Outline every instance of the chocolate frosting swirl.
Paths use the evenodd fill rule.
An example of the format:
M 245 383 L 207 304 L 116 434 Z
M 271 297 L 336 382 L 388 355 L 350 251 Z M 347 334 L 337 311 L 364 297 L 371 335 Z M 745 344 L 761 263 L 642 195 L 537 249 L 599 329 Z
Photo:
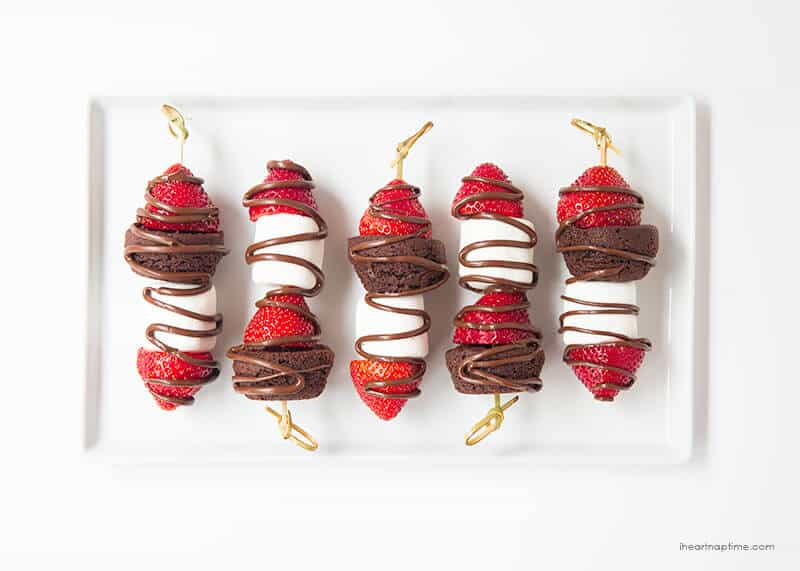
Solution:
M 246 209 L 257 206 L 286 206 L 300 211 L 314 220 L 318 227 L 317 231 L 278 237 L 251 244 L 245 251 L 245 260 L 248 265 L 263 261 L 284 262 L 302 267 L 310 271 L 315 277 L 315 283 L 310 289 L 289 285 L 282 285 L 266 292 L 263 298 L 256 302 L 256 308 L 279 307 L 296 312 L 313 324 L 313 333 L 309 335 L 279 336 L 259 342 L 249 342 L 230 349 L 226 356 L 233 360 L 258 366 L 275 372 L 261 376 L 233 375 L 233 385 L 235 391 L 249 398 L 268 397 L 280 398 L 298 394 L 306 387 L 305 376 L 310 372 L 327 368 L 332 365 L 322 365 L 310 368 L 296 369 L 282 365 L 262 355 L 264 349 L 289 345 L 304 344 L 312 345 L 318 342 L 321 334 L 321 324 L 314 314 L 297 304 L 285 301 L 277 301 L 269 297 L 279 295 L 300 295 L 304 297 L 315 297 L 324 286 L 324 273 L 318 266 L 303 258 L 274 252 L 261 252 L 264 248 L 312 240 L 324 240 L 328 234 L 327 224 L 320 214 L 307 204 L 287 198 L 254 198 L 258 193 L 279 188 L 295 188 L 312 190 L 315 186 L 308 170 L 301 165 L 289 160 L 281 161 L 270 160 L 267 164 L 268 170 L 279 169 L 292 171 L 301 175 L 301 180 L 277 180 L 264 182 L 254 186 L 243 195 L 242 204 Z M 292 378 L 292 384 L 259 387 L 255 384 L 276 380 L 282 377 Z
M 531 249 L 537 244 L 537 236 L 534 229 L 512 217 L 493 212 L 483 212 L 472 214 L 461 214 L 462 207 L 481 200 L 504 200 L 521 202 L 525 193 L 509 182 L 476 176 L 464 176 L 462 182 L 479 182 L 501 188 L 505 191 L 488 191 L 471 194 L 454 203 L 451 208 L 451 215 L 460 221 L 480 219 L 502 222 L 520 230 L 528 236 L 527 241 L 491 239 L 466 245 L 459 252 L 459 264 L 471 269 L 494 268 L 528 270 L 531 274 L 530 280 L 523 282 L 477 273 L 462 276 L 458 281 L 461 287 L 476 293 L 499 292 L 521 293 L 524 300 L 516 304 L 499 307 L 476 304 L 463 307 L 453 320 L 454 327 L 488 331 L 500 329 L 515 329 L 530 332 L 531 336 L 513 343 L 491 346 L 464 359 L 456 373 L 464 381 L 483 386 L 509 389 L 518 392 L 538 392 L 542 386 L 542 380 L 538 377 L 518 379 L 506 379 L 490 373 L 488 369 L 509 364 L 529 361 L 533 355 L 543 351 L 540 342 L 542 338 L 541 332 L 529 323 L 503 322 L 492 324 L 481 324 L 465 321 L 464 317 L 467 312 L 477 311 L 495 313 L 529 309 L 530 304 L 525 296 L 525 291 L 536 286 L 538 279 L 538 269 L 533 263 L 504 260 L 467 260 L 468 254 L 484 248 L 505 247 Z M 474 287 L 474 283 L 484 284 L 483 288 Z
M 220 372 L 217 361 L 193 357 L 158 338 L 158 332 L 194 338 L 204 338 L 218 336 L 222 329 L 222 315 L 197 313 L 156 298 L 154 294 L 164 297 L 182 298 L 201 294 L 211 290 L 211 275 L 206 272 L 169 272 L 146 267 L 136 259 L 136 254 L 164 254 L 169 255 L 192 254 L 212 254 L 225 255 L 229 252 L 224 246 L 211 244 L 183 244 L 176 235 L 171 236 L 147 230 L 142 225 L 144 218 L 167 223 L 182 223 L 205 222 L 218 218 L 218 209 L 214 207 L 176 207 L 160 201 L 153 196 L 151 191 L 156 184 L 174 182 L 185 182 L 202 185 L 204 179 L 186 174 L 182 169 L 174 173 L 159 176 L 149 181 L 144 196 L 146 203 L 156 208 L 174 214 L 165 215 L 142 208 L 137 210 L 137 221 L 128 228 L 132 235 L 149 243 L 141 245 L 129 244 L 124 249 L 124 259 L 135 273 L 145 278 L 192 286 L 187 288 L 146 286 L 141 294 L 147 303 L 182 316 L 214 324 L 214 329 L 187 329 L 161 323 L 152 323 L 144 330 L 147 340 L 162 351 L 173 355 L 193 365 L 211 368 L 211 373 L 203 379 L 178 379 L 174 380 L 151 378 L 143 378 L 146 386 L 150 384 L 177 387 L 199 387 L 216 379 Z M 157 399 L 177 405 L 192 405 L 195 397 L 177 397 L 158 394 L 148 387 L 151 393 Z
M 587 344 L 571 344 L 566 346 L 563 353 L 563 361 L 570 366 L 584 366 L 616 372 L 630 379 L 626 385 L 608 382 L 599 384 L 592 388 L 596 398 L 603 400 L 611 400 L 596 395 L 597 390 L 607 389 L 622 391 L 630 389 L 636 381 L 636 375 L 624 369 L 606 364 L 571 359 L 567 356 L 573 349 L 599 345 L 626 346 L 648 351 L 653 347 L 651 341 L 645 338 L 634 338 L 615 332 L 573 326 L 564 324 L 566 318 L 576 315 L 639 315 L 639 305 L 590 301 L 562 295 L 560 299 L 587 307 L 587 309 L 567 311 L 559 316 L 559 333 L 570 331 L 605 337 L 612 337 L 617 340 Z M 591 208 L 564 220 L 560 223 L 555 235 L 557 251 L 561 253 L 576 251 L 596 251 L 620 257 L 626 260 L 641 262 L 653 266 L 655 262 L 653 257 L 620 249 L 610 248 L 589 244 L 566 246 L 560 245 L 560 237 L 569 226 L 576 224 L 582 219 L 594 213 L 627 209 L 640 210 L 644 208 L 644 200 L 641 194 L 629 188 L 604 186 L 588 187 L 579 187 L 571 186 L 560 189 L 559 196 L 579 192 L 610 192 L 624 194 L 635 197 L 636 203 L 621 203 Z M 619 274 L 624 268 L 623 264 L 569 277 L 564 283 L 569 284 L 581 281 L 595 281 Z
M 368 352 L 364 348 L 364 343 L 376 341 L 388 341 L 412 338 L 430 331 L 431 318 L 425 310 L 409 308 L 399 308 L 377 301 L 382 298 L 399 298 L 424 294 L 440 287 L 449 279 L 449 271 L 446 265 L 416 255 L 369 256 L 359 253 L 369 249 L 398 243 L 415 238 L 423 238 L 429 234 L 432 226 L 431 222 L 428 218 L 394 213 L 388 210 L 389 205 L 419 197 L 422 191 L 417 187 L 403 182 L 386 185 L 371 195 L 369 201 L 369 214 L 374 217 L 411 223 L 421 226 L 416 232 L 406 235 L 378 236 L 357 244 L 351 244 L 348 250 L 348 256 L 353 264 L 364 263 L 406 263 L 418 266 L 427 271 L 425 275 L 439 275 L 438 279 L 426 287 L 411 289 L 394 293 L 367 292 L 364 297 L 365 303 L 371 307 L 386 312 L 417 317 L 422 320 L 422 325 L 414 329 L 399 333 L 367 335 L 359 337 L 355 342 L 355 351 L 364 359 L 387 362 L 408 362 L 416 365 L 414 374 L 403 378 L 390 381 L 373 380 L 366 383 L 364 389 L 366 393 L 386 399 L 405 399 L 417 397 L 422 393 L 418 388 L 400 394 L 387 394 L 377 389 L 415 383 L 422 378 L 426 370 L 426 360 L 418 357 L 391 357 Z M 388 190 L 409 190 L 414 196 L 376 202 L 379 193 Z

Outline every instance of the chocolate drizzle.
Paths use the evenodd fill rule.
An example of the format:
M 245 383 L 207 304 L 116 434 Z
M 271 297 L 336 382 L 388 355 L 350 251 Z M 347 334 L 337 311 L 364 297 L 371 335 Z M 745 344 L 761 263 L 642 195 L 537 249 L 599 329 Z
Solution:
M 258 206 L 287 206 L 300 211 L 314 220 L 318 227 L 317 231 L 279 237 L 251 244 L 246 250 L 245 259 L 248 264 L 265 261 L 285 262 L 300 266 L 310 271 L 315 277 L 315 284 L 309 290 L 291 286 L 283 286 L 267 292 L 265 296 L 276 295 L 297 294 L 307 297 L 312 297 L 318 294 L 324 283 L 324 275 L 321 269 L 309 261 L 302 258 L 271 252 L 260 252 L 258 251 L 270 247 L 311 240 L 324 240 L 328 233 L 327 224 L 316 210 L 302 202 L 283 198 L 252 198 L 258 193 L 279 188 L 295 188 L 311 190 L 315 187 L 310 174 L 303 166 L 287 160 L 288 161 L 268 161 L 268 169 L 278 169 L 289 170 L 301 174 L 303 180 L 273 181 L 264 182 L 253 187 L 244 194 L 242 205 L 247 208 Z
M 495 268 L 528 270 L 531 275 L 530 280 L 523 282 L 477 273 L 462 276 L 459 280 L 459 286 L 476 293 L 495 292 L 522 293 L 524 300 L 517 304 L 499 307 L 476 304 L 463 307 L 453 320 L 454 327 L 483 330 L 514 329 L 530 332 L 531 336 L 513 343 L 491 346 L 466 358 L 459 366 L 457 373 L 461 380 L 478 385 L 516 392 L 538 392 L 542 386 L 542 381 L 538 376 L 519 379 L 506 379 L 490 373 L 489 369 L 505 365 L 530 361 L 534 355 L 543 351 L 540 342 L 542 338 L 541 332 L 529 323 L 505 322 L 493 324 L 482 324 L 465 321 L 464 317 L 467 312 L 478 311 L 496 313 L 528 309 L 531 305 L 525 297 L 525 291 L 534 288 L 538 281 L 538 269 L 533 263 L 504 260 L 467 260 L 468 254 L 484 248 L 505 247 L 531 249 L 537 244 L 537 236 L 534 229 L 512 217 L 492 212 L 481 212 L 473 214 L 462 214 L 461 209 L 468 204 L 482 200 L 503 200 L 522 202 L 523 192 L 511 183 L 477 176 L 464 176 L 461 182 L 479 182 L 505 189 L 505 191 L 488 191 L 470 194 L 451 206 L 451 215 L 460 221 L 481 219 L 502 222 L 520 230 L 527 235 L 528 241 L 492 239 L 469 244 L 460 249 L 458 258 L 461 265 L 470 269 Z M 474 283 L 485 284 L 482 288 L 476 287 Z
M 420 197 L 420 188 L 406 183 L 397 183 L 387 185 L 375 192 L 369 199 L 369 212 L 372 217 L 411 223 L 421 226 L 416 232 L 407 235 L 385 236 L 378 236 L 357 244 L 351 244 L 348 250 L 349 259 L 353 264 L 366 263 L 407 263 L 426 269 L 426 276 L 440 276 L 437 280 L 425 287 L 406 290 L 394 293 L 366 292 L 364 302 L 371 307 L 386 312 L 416 317 L 422 319 L 422 325 L 412 330 L 399 333 L 366 335 L 358 338 L 355 342 L 355 351 L 364 359 L 386 362 L 408 362 L 416 365 L 414 374 L 404 378 L 390 381 L 373 380 L 366 383 L 364 389 L 366 393 L 386 399 L 405 399 L 417 397 L 421 392 L 418 388 L 402 393 L 387 394 L 377 389 L 416 383 L 422 378 L 426 370 L 426 360 L 418 357 L 391 357 L 368 352 L 363 347 L 365 343 L 376 341 L 390 341 L 413 338 L 430 330 L 431 322 L 429 314 L 424 310 L 409 308 L 399 308 L 377 301 L 382 298 L 398 298 L 424 294 L 442 286 L 449 279 L 449 271 L 446 265 L 416 255 L 367 256 L 359 253 L 369 249 L 398 243 L 415 238 L 424 238 L 429 235 L 432 226 L 429 218 L 393 213 L 387 209 L 388 205 Z M 412 192 L 413 197 L 404 197 L 375 203 L 378 193 L 388 190 L 407 190 Z
M 309 335 L 281 336 L 258 342 L 251 342 L 231 348 L 227 353 L 227 357 L 235 361 L 258 366 L 274 372 L 265 375 L 255 376 L 234 374 L 233 379 L 234 390 L 250 399 L 258 400 L 271 399 L 283 399 L 297 395 L 306 387 L 305 375 L 311 372 L 331 368 L 330 364 L 298 369 L 282 365 L 264 356 L 266 349 L 289 345 L 295 347 L 300 344 L 316 347 L 321 334 L 321 324 L 314 314 L 297 304 L 269 299 L 273 295 L 300 295 L 304 297 L 315 297 L 324 286 L 324 275 L 321 268 L 309 261 L 299 257 L 273 252 L 261 252 L 264 248 L 312 240 L 324 240 L 328 234 L 327 223 L 316 210 L 304 203 L 286 198 L 253 198 L 258 193 L 279 188 L 295 188 L 312 190 L 315 186 L 307 169 L 295 162 L 287 161 L 268 161 L 267 170 L 279 169 L 292 171 L 300 174 L 303 180 L 277 180 L 264 182 L 254 186 L 243 195 L 242 205 L 246 208 L 261 206 L 286 206 L 300 211 L 315 221 L 318 227 L 317 231 L 278 237 L 251 244 L 245 251 L 245 259 L 248 265 L 266 261 L 289 263 L 305 268 L 315 276 L 315 283 L 311 288 L 283 285 L 267 291 L 262 299 L 256 302 L 256 307 L 280 307 L 296 312 L 313 324 L 313 333 Z M 257 386 L 266 382 L 273 382 L 285 377 L 292 379 L 292 383 L 267 386 Z
M 565 347 L 562 360 L 569 366 L 586 366 L 616 372 L 630 379 L 626 386 L 611 382 L 598 384 L 591 389 L 598 400 L 613 400 L 609 398 L 597 396 L 597 392 L 603 389 L 622 391 L 630 389 L 636 381 L 635 374 L 624 369 L 605 364 L 570 359 L 568 355 L 573 349 L 601 345 L 626 346 L 648 351 L 653 347 L 651 341 L 645 338 L 632 338 L 621 333 L 578 327 L 564 324 L 566 318 L 576 315 L 629 315 L 638 316 L 640 307 L 630 304 L 589 301 L 561 295 L 562 300 L 583 306 L 588 309 L 573 310 L 562 313 L 559 318 L 559 333 L 570 331 L 603 337 L 611 337 L 617 340 L 586 344 L 572 344 Z M 596 251 L 616 256 L 626 260 L 645 263 L 652 267 L 655 263 L 653 257 L 624 250 L 587 244 L 564 246 L 560 245 L 560 238 L 566 229 L 587 216 L 600 212 L 630 209 L 640 210 L 644 208 L 644 200 L 641 194 L 629 188 L 600 186 L 596 187 L 570 187 L 561 188 L 558 196 L 578 192 L 610 192 L 624 194 L 637 198 L 635 203 L 620 203 L 590 208 L 561 222 L 555 234 L 558 253 L 577 251 Z M 625 268 L 623 264 L 569 277 L 564 283 L 571 284 L 580 281 L 596 281 L 617 275 Z
M 530 271 L 531 275 L 530 281 L 522 282 L 478 274 L 470 274 L 459 278 L 459 286 L 477 293 L 490 290 L 499 291 L 515 291 L 531 289 L 537 284 L 538 272 L 536 265 L 530 263 L 505 260 L 468 260 L 467 255 L 480 249 L 496 247 L 507 247 L 525 249 L 531 249 L 537 244 L 537 236 L 533 229 L 515 218 L 492 212 L 483 212 L 466 215 L 459 212 L 463 206 L 481 200 L 490 200 L 495 199 L 521 202 L 523 195 L 522 191 L 510 183 L 477 176 L 464 176 L 461 182 L 478 182 L 503 188 L 508 192 L 490 191 L 472 194 L 453 204 L 451 208 L 451 215 L 459 220 L 493 220 L 507 224 L 525 233 L 528 237 L 528 241 L 506 240 L 487 240 L 470 244 L 460 250 L 458 259 L 462 266 L 473 269 L 487 268 L 517 269 Z M 472 282 L 486 284 L 483 289 L 472 286 Z
M 218 336 L 222 329 L 222 315 L 218 313 L 212 315 L 197 313 L 156 298 L 154 294 L 164 297 L 180 298 L 203 294 L 211 289 L 211 274 L 207 272 L 169 272 L 147 267 L 137 258 L 137 254 L 163 254 L 172 256 L 186 254 L 213 254 L 224 256 L 229 252 L 224 246 L 212 244 L 183 244 L 178 237 L 147 230 L 141 224 L 145 218 L 166 223 L 183 223 L 208 222 L 218 218 L 218 209 L 214 207 L 193 208 L 189 207 L 175 207 L 158 200 L 150 193 L 156 184 L 172 182 L 184 182 L 200 185 L 204 182 L 202 178 L 190 176 L 182 170 L 149 180 L 144 198 L 149 206 L 175 214 L 169 216 L 141 208 L 137 210 L 137 222 L 130 226 L 129 233 L 146 244 L 129 244 L 124 247 L 124 259 L 135 273 L 145 278 L 191 286 L 183 288 L 164 286 L 160 287 L 148 286 L 143 289 L 142 296 L 147 303 L 179 315 L 214 325 L 213 329 L 187 329 L 161 323 L 152 323 L 144 330 L 147 340 L 162 351 L 173 355 L 190 364 L 212 369 L 210 375 L 201 379 L 174 379 L 143 378 L 154 398 L 176 405 L 192 405 L 195 397 L 179 397 L 162 395 L 153 391 L 148 384 L 176 387 L 199 387 L 216 379 L 220 372 L 217 361 L 193 357 L 158 338 L 158 332 L 193 338 L 204 338 Z
M 197 185 L 202 185 L 204 181 L 202 178 L 188 175 L 182 169 L 172 173 L 166 174 L 156 177 L 148 182 L 144 197 L 147 204 L 157 209 L 168 212 L 172 215 L 165 215 L 142 208 L 137 209 L 137 222 L 141 223 L 145 218 L 165 223 L 182 223 L 207 222 L 218 219 L 218 209 L 214 207 L 176 207 L 160 201 L 153 196 L 151 191 L 158 184 L 182 182 Z

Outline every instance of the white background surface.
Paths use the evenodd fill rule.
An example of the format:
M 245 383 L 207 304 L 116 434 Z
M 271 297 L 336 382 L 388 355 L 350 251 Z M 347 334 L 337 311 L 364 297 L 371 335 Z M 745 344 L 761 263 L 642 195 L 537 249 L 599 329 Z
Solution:
M 8 328 L 1 423 L 3 451 L 0 496 L 0 561 L 13 570 L 41 564 L 161 568 L 190 562 L 195 568 L 317 568 L 334 562 L 354 568 L 539 569 L 796 568 L 799 560 L 796 529 L 797 493 L 798 373 L 790 361 L 796 351 L 798 310 L 785 296 L 797 288 L 794 269 L 797 209 L 797 85 L 795 14 L 781 2 L 579 3 L 494 3 L 328 3 L 315 9 L 260 2 L 256 11 L 229 2 L 206 9 L 160 5 L 113 12 L 109 2 L 85 11 L 75 3 L 39 7 L 30 2 L 22 15 L 4 6 L 0 21 L 3 79 L 0 151 L 4 174 L 4 295 Z M 401 468 L 337 466 L 320 474 L 309 455 L 304 469 L 243 466 L 188 466 L 112 467 L 87 464 L 79 454 L 85 231 L 80 226 L 85 164 L 80 158 L 86 138 L 83 107 L 89 94 L 408 92 L 436 93 L 480 89 L 514 93 L 587 87 L 616 90 L 675 89 L 699 96 L 699 191 L 700 196 L 698 293 L 701 383 L 697 396 L 698 439 L 693 463 L 678 468 L 508 469 L 499 461 L 471 471 L 413 459 Z M 678 542 L 776 543 L 775 553 L 684 553 Z

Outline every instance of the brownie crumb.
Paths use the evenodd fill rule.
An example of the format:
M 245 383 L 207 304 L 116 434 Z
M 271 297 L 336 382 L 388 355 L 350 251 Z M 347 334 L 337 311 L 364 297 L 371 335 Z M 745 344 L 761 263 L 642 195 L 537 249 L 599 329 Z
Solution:
M 328 346 L 317 344 L 307 348 L 274 347 L 264 348 L 259 346 L 241 345 L 231 348 L 229 353 L 233 354 L 233 370 L 236 375 L 255 377 L 272 374 L 277 371 L 256 364 L 235 360 L 235 354 L 248 355 L 272 362 L 278 365 L 296 370 L 305 369 L 324 366 L 320 369 L 304 373 L 305 385 L 301 391 L 295 394 L 287 395 L 244 395 L 251 400 L 302 400 L 316 398 L 322 393 L 327 383 L 327 379 L 334 362 L 334 353 Z M 253 382 L 236 381 L 235 385 L 254 388 L 291 385 L 296 379 L 284 375 L 267 381 Z
M 584 229 L 574 226 L 568 227 L 561 235 L 557 244 L 563 247 L 583 245 L 590 245 L 626 251 L 654 258 L 658 252 L 659 240 L 657 227 L 650 225 L 639 225 L 635 226 L 618 226 L 596 227 Z M 604 269 L 621 267 L 621 272 L 600 278 L 601 281 L 624 282 L 639 280 L 646 276 L 652 265 L 641 261 L 630 260 L 616 255 L 591 250 L 563 252 L 566 264 L 571 274 L 576 276 Z
M 159 272 L 178 273 L 188 273 L 195 272 L 213 275 L 219 262 L 225 254 L 216 252 L 191 254 L 185 253 L 138 253 L 132 254 L 133 261 L 148 269 Z M 205 233 L 173 232 L 147 230 L 152 234 L 176 240 L 185 245 L 207 245 L 218 246 L 224 244 L 224 232 Z M 162 244 L 137 235 L 128 229 L 125 236 L 125 246 L 133 245 L 142 246 L 161 246 Z
M 450 372 L 455 389 L 460 393 L 469 394 L 485 394 L 521 392 L 516 390 L 495 385 L 484 385 L 461 379 L 458 374 L 459 369 L 464 361 L 470 357 L 489 348 L 489 345 L 459 345 L 448 350 L 445 356 L 447 366 Z M 544 364 L 545 358 L 543 348 L 537 344 L 531 352 L 531 347 L 523 346 L 503 354 L 503 357 L 517 356 L 529 353 L 531 358 L 525 361 L 486 368 L 485 371 L 505 379 L 515 380 L 538 377 Z
M 369 262 L 353 263 L 354 269 L 367 292 L 380 293 L 397 293 L 427 287 L 442 279 L 442 272 L 433 271 L 408 262 Z M 447 263 L 444 244 L 440 240 L 419 238 L 410 238 L 396 243 L 360 250 L 359 255 L 370 257 L 416 256 L 443 264 Z M 348 239 L 348 248 L 375 239 L 375 236 L 359 236 Z

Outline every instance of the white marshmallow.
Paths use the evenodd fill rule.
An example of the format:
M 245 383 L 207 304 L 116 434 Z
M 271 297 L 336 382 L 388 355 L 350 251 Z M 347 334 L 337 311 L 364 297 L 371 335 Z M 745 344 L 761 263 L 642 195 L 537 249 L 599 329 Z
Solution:
M 373 308 L 366 303 L 362 297 L 357 304 L 356 319 L 356 336 L 360 337 L 368 335 L 401 333 L 413 330 L 424 325 L 421 317 L 404 315 Z M 427 332 L 411 338 L 387 341 L 372 341 L 363 343 L 363 350 L 373 354 L 392 357 L 411 357 L 424 358 L 428 353 L 428 336 Z M 375 302 L 398 308 L 424 310 L 424 302 L 422 294 L 398 298 L 384 297 L 376 298 Z
M 143 310 L 143 316 L 147 324 L 159 323 L 196 331 L 200 330 L 205 331 L 214 329 L 216 323 L 203 321 L 181 315 L 145 302 Z M 217 311 L 216 291 L 212 284 L 210 290 L 200 294 L 188 296 L 176 296 L 160 295 L 155 292 L 151 292 L 154 299 L 197 313 L 208 315 L 214 315 Z M 184 351 L 211 351 L 216 345 L 216 336 L 197 338 L 157 331 L 153 334 L 157 339 L 172 347 Z M 196 286 L 189 284 L 182 284 L 167 282 L 155 282 L 151 287 L 167 287 L 177 289 L 188 289 Z M 151 343 L 147 343 L 150 349 L 161 350 Z
M 286 285 L 309 289 L 315 285 L 315 277 L 311 271 L 299 265 L 277 261 L 262 261 L 252 264 L 252 282 L 270 288 Z M 287 213 L 279 213 L 260 217 L 256 222 L 255 242 L 304 233 L 315 232 L 319 230 L 317 223 L 310 217 Z M 277 253 L 304 259 L 321 268 L 324 254 L 324 240 L 309 240 L 268 247 L 259 250 L 254 253 Z
M 497 220 L 474 219 L 460 221 L 460 249 L 474 243 L 494 239 L 526 242 L 530 239 L 525 232 L 511 225 Z M 470 261 L 496 260 L 532 263 L 533 259 L 533 248 L 497 247 L 489 247 L 471 251 L 465 258 Z M 527 270 L 490 267 L 482 268 L 469 268 L 459 263 L 459 275 L 483 275 L 526 283 L 532 279 L 531 271 Z M 513 218 L 529 227 L 533 229 L 533 224 L 528 220 L 521 218 Z
M 580 281 L 566 285 L 564 296 L 586 301 L 627 304 L 635 305 L 637 296 L 635 282 L 626 282 L 620 283 L 596 281 Z M 614 332 L 634 338 L 638 336 L 637 316 L 633 315 L 581 315 L 569 316 L 564 320 L 564 324 L 582 328 Z M 564 344 L 588 344 L 617 341 L 615 337 L 595 335 L 570 331 L 566 331 L 563 336 Z M 593 307 L 564 300 L 563 307 L 564 311 L 599 309 Z

